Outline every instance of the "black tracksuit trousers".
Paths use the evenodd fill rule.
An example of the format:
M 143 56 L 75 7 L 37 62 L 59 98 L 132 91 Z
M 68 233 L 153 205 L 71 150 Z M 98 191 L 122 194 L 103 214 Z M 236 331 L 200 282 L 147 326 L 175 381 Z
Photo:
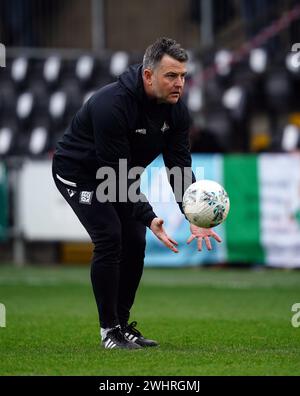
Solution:
M 146 227 L 142 223 L 135 220 L 127 211 L 125 203 L 100 203 L 96 198 L 97 181 L 80 184 L 75 187 L 69 186 L 57 179 L 55 169 L 53 169 L 53 175 L 57 188 L 73 210 L 91 238 L 94 245 L 94 249 L 91 268 L 91 279 L 99 315 L 100 324 L 101 328 L 110 328 L 118 324 L 125 325 L 128 321 L 131 309 L 142 274 L 144 264 Z M 88 199 L 82 202 L 82 192 L 88 192 Z

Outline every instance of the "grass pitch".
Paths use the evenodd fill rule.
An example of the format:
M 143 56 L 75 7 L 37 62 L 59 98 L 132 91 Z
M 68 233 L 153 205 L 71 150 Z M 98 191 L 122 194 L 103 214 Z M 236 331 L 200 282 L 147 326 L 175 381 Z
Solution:
M 300 302 L 300 271 L 268 270 L 165 269 L 146 269 L 137 297 L 131 319 L 138 321 L 139 327 L 146 336 L 159 340 L 161 347 L 131 351 L 105 350 L 100 348 L 97 314 L 91 287 L 88 268 L 39 268 L 27 267 L 20 269 L 0 265 L 0 302 L 6 305 L 6 328 L 0 328 L 0 375 L 94 375 L 98 376 L 141 375 L 148 376 L 189 375 L 193 376 L 208 375 L 300 375 L 300 327 L 293 327 L 291 323 L 293 303 Z

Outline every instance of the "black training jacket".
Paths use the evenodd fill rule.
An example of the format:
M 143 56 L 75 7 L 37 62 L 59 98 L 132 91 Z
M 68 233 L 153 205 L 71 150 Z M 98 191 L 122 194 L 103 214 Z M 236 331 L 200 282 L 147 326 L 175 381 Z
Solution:
M 185 188 L 195 180 L 190 168 L 191 162 L 188 133 L 190 124 L 190 119 L 188 111 L 184 103 L 180 100 L 175 104 L 157 104 L 155 100 L 151 100 L 145 95 L 142 78 L 142 65 L 135 65 L 128 68 L 119 78 L 117 82 L 108 85 L 98 90 L 81 108 L 75 115 L 70 125 L 59 142 L 54 157 L 54 166 L 57 173 L 63 178 L 77 183 L 95 180 L 97 171 L 100 167 L 109 166 L 114 168 L 118 173 L 119 159 L 127 159 L 129 168 L 138 166 L 146 168 L 158 155 L 162 153 L 166 167 L 170 169 L 175 166 L 190 169 L 189 182 L 181 188 Z M 148 202 L 139 202 L 131 204 L 134 217 L 149 227 L 152 220 L 156 216 Z M 171 176 L 170 182 L 181 210 L 180 196 L 183 192 L 174 191 L 174 181 Z M 128 185 L 133 182 L 129 180 Z

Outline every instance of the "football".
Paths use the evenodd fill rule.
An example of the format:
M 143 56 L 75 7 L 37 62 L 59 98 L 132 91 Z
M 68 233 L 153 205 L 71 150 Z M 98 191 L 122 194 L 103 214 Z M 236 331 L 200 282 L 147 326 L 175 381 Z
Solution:
M 225 220 L 228 214 L 230 207 L 230 201 L 227 193 L 223 187 L 217 182 L 210 180 L 199 180 L 189 186 L 185 192 L 183 198 L 183 210 L 188 220 L 193 224 L 199 227 L 210 228 L 217 226 Z

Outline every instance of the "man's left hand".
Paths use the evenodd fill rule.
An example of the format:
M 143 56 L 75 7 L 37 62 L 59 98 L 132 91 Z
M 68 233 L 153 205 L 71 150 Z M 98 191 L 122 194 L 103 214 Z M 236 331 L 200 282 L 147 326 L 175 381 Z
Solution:
M 191 243 L 196 237 L 197 239 L 197 243 L 199 252 L 200 251 L 202 251 L 202 242 L 203 238 L 204 238 L 206 245 L 206 246 L 208 250 L 212 250 L 212 247 L 211 242 L 209 238 L 212 237 L 218 242 L 222 242 L 222 240 L 219 235 L 210 228 L 202 228 L 195 226 L 197 225 L 190 224 L 191 235 L 187 241 L 187 244 Z

